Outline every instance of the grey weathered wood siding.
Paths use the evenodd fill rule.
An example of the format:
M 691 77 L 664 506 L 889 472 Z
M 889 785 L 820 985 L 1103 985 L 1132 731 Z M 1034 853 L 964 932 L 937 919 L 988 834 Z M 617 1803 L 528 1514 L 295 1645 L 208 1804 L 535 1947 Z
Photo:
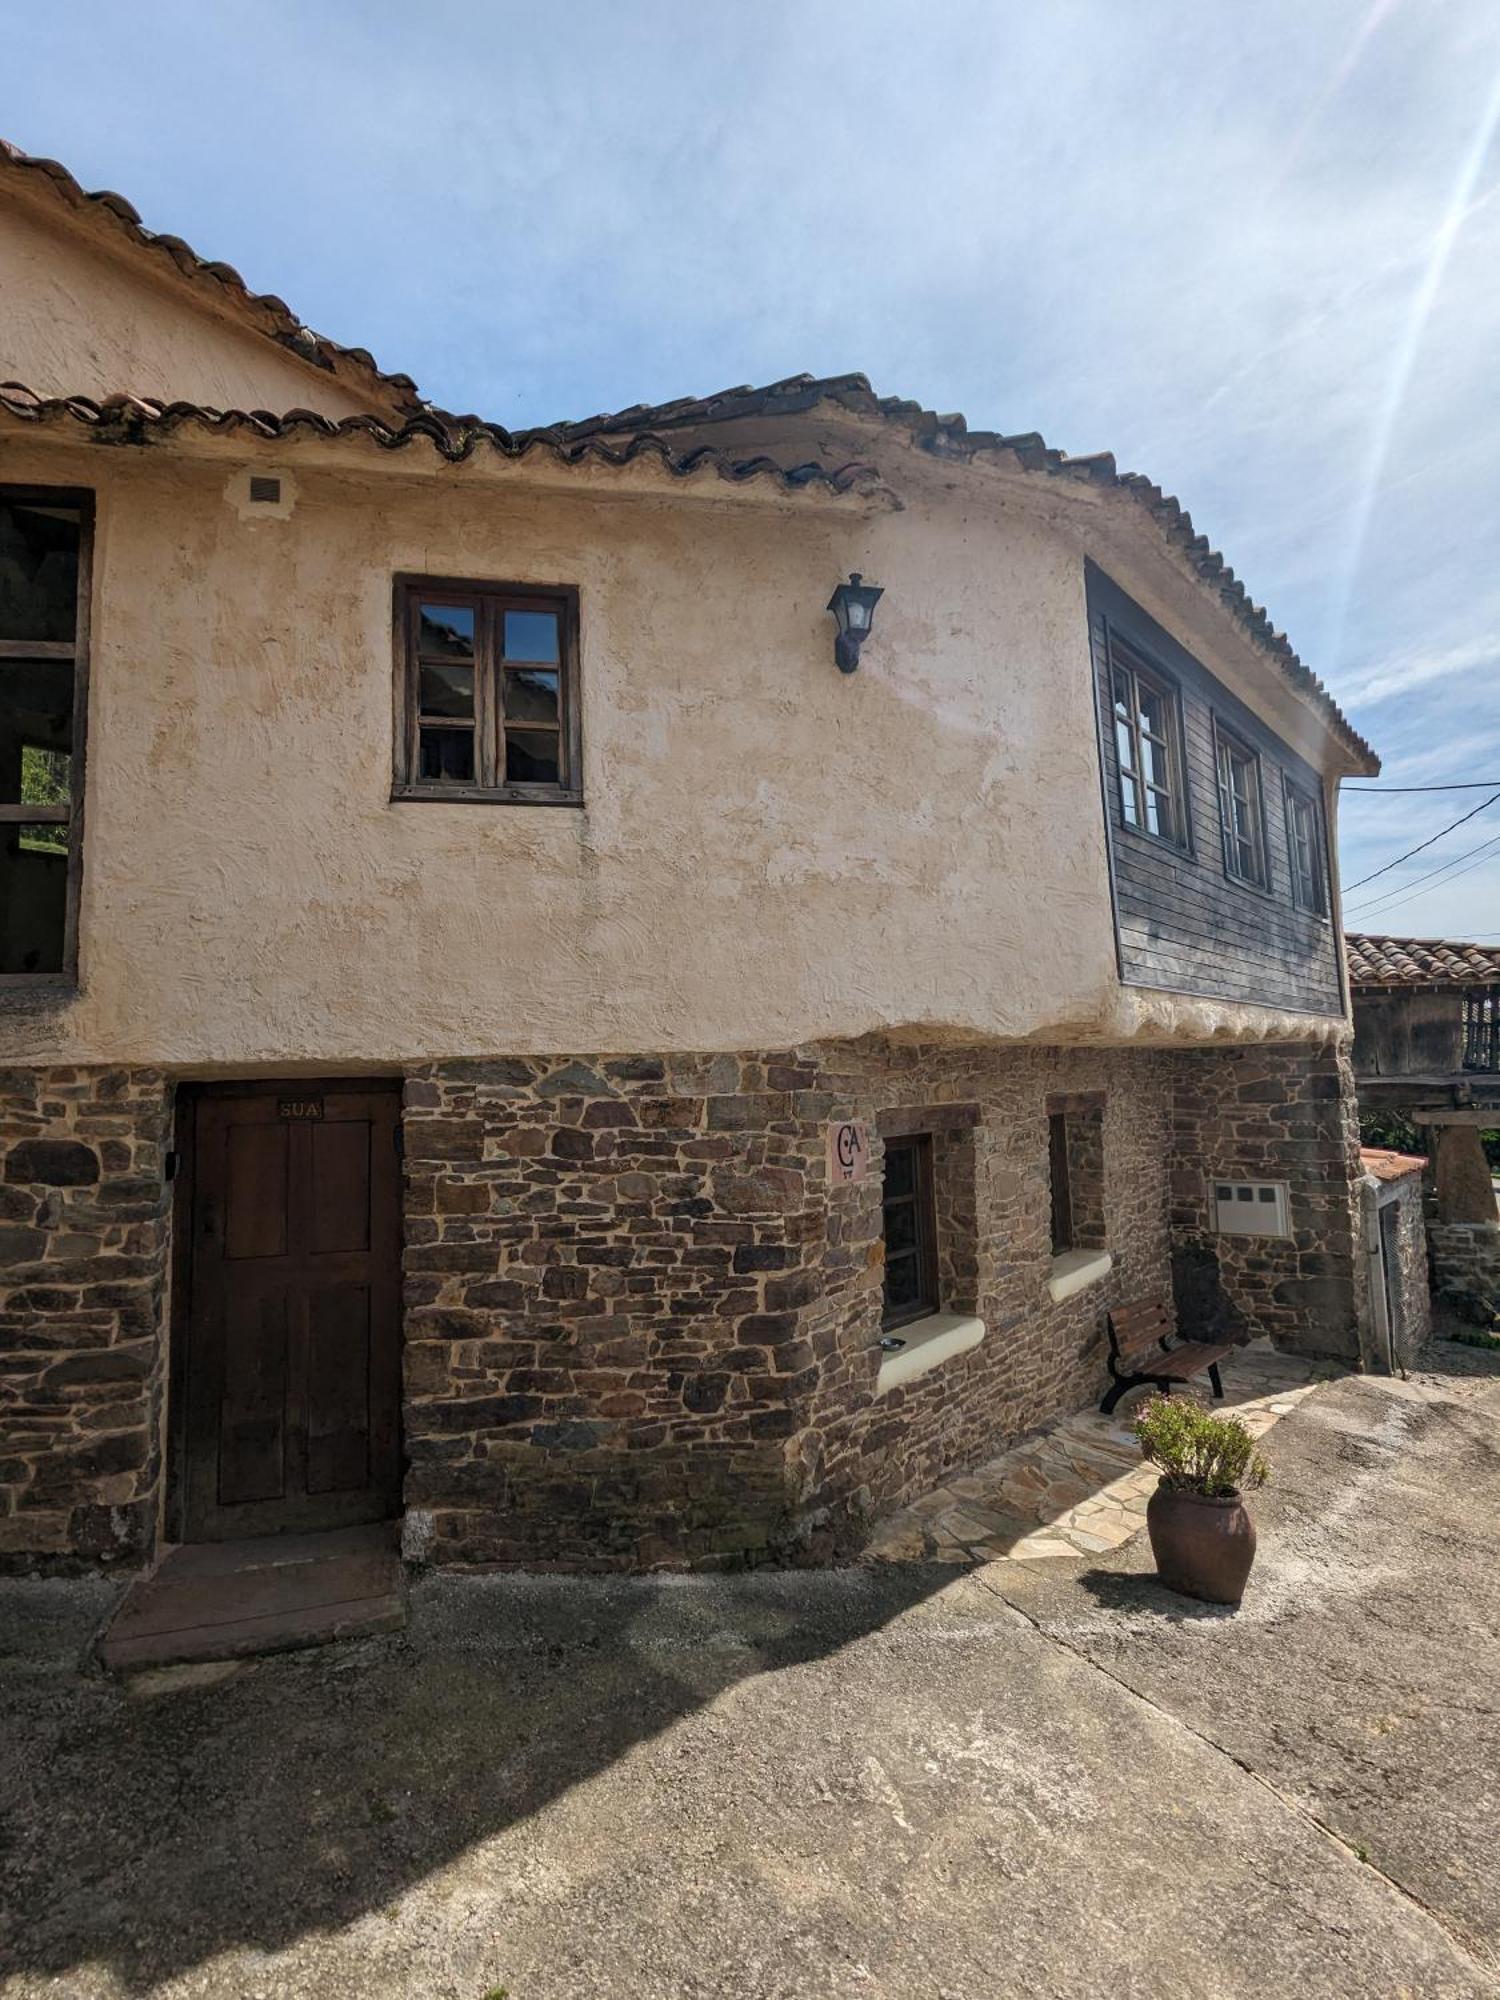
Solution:
M 1293 904 L 1285 792 L 1287 778 L 1313 801 L 1317 812 L 1325 897 L 1331 896 L 1322 785 L 1318 774 L 1092 563 L 1087 565 L 1087 596 L 1121 979 L 1123 983 L 1308 1012 L 1341 1014 L 1344 1003 L 1332 923 Z M 1183 850 L 1124 824 L 1110 685 L 1110 639 L 1113 631 L 1178 690 L 1189 833 Z M 1229 877 L 1224 862 L 1215 752 L 1215 718 L 1261 757 L 1269 884 L 1264 891 Z

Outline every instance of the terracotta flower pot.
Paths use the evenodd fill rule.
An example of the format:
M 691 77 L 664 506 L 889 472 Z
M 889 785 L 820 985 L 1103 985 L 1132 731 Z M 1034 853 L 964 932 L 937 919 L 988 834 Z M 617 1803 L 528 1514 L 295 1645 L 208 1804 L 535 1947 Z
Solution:
M 1256 1531 L 1238 1491 L 1212 1498 L 1195 1491 L 1172 1488 L 1161 1481 L 1148 1503 L 1147 1526 L 1161 1581 L 1181 1594 L 1212 1603 L 1236 1604 L 1240 1603 L 1256 1552 Z

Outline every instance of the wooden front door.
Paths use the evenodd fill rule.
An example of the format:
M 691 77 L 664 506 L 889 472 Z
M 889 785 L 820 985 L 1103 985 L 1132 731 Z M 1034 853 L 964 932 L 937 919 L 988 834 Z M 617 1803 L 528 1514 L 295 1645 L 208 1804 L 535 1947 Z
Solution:
M 183 1539 L 199 1541 L 335 1527 L 379 1519 L 396 1511 L 399 1498 L 400 1313 L 399 1098 L 397 1087 L 296 1082 L 272 1087 L 202 1090 L 191 1109 L 190 1265 L 187 1307 L 181 1483 Z

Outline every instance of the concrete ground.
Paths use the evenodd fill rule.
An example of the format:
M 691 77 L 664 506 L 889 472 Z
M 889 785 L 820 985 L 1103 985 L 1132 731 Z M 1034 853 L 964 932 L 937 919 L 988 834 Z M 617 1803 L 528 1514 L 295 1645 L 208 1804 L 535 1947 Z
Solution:
M 173 1670 L 123 1686 L 79 1670 L 79 1653 L 114 1596 L 99 1584 L 6 1587 L 0 1678 L 0 1995 L 149 1996 L 489 1999 L 919 1996 L 1135 1999 L 1500 1994 L 1500 1356 L 1442 1345 L 1409 1383 L 1340 1379 L 1306 1398 L 1269 1437 L 1277 1481 L 1255 1500 L 1262 1555 L 1238 1614 L 1174 1599 L 1153 1581 L 1143 1541 L 1099 1557 L 684 1580 L 432 1579 L 416 1588 L 408 1633 L 239 1666 Z

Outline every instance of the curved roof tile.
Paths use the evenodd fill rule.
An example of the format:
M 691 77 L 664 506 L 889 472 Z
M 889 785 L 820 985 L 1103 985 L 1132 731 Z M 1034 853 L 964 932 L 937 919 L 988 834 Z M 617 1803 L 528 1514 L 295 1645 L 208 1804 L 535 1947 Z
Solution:
M 1439 987 L 1500 984 L 1500 951 L 1473 943 L 1433 939 L 1418 939 L 1350 933 L 1344 938 L 1351 986 Z

